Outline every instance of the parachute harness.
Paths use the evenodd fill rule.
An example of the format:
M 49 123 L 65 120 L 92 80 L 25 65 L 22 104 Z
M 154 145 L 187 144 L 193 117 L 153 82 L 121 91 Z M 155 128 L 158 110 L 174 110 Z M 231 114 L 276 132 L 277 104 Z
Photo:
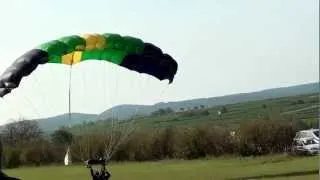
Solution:
M 92 178 L 92 180 L 108 180 L 111 176 L 110 172 L 108 172 L 105 166 L 106 166 L 106 160 L 102 158 L 98 158 L 100 159 L 90 159 L 85 162 L 86 163 L 86 167 L 90 169 L 90 173 Z M 98 165 L 98 168 L 94 168 L 93 165 Z

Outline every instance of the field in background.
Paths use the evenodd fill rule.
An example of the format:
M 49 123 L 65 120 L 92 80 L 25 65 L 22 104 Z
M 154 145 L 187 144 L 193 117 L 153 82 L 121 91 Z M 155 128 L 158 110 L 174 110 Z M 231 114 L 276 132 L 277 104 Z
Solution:
M 320 103 L 318 94 L 307 94 L 303 95 L 285 97 L 241 103 L 230 104 L 222 106 L 206 107 L 197 106 L 187 109 L 181 109 L 180 112 L 176 112 L 166 113 L 144 117 L 134 118 L 134 122 L 135 126 L 141 129 L 165 127 L 193 126 L 201 124 L 212 123 L 223 126 L 233 126 L 238 127 L 242 122 L 261 119 L 289 119 L 298 120 L 304 123 L 308 128 L 313 127 L 318 127 L 318 120 Z M 86 124 L 74 126 L 71 131 L 77 133 L 106 131 L 110 126 L 110 121 L 99 121 Z M 219 116 L 217 111 L 221 111 L 225 108 L 225 111 Z
M 319 178 L 318 171 L 318 157 L 301 157 L 279 156 L 264 156 L 266 157 L 250 158 L 219 158 L 204 160 L 181 161 L 173 160 L 155 162 L 133 163 L 113 163 L 110 167 L 112 174 L 113 180 L 171 180 L 207 180 L 228 179 L 232 180 L 259 179 L 271 179 L 314 180 Z M 89 171 L 84 166 L 79 165 L 70 167 L 58 166 L 51 166 L 35 168 L 30 167 L 8 170 L 4 171 L 11 176 L 15 176 L 27 180 L 43 179 L 50 180 L 68 180 L 72 179 L 83 180 L 89 180 Z
M 257 101 L 253 101 L 244 103 L 228 104 L 230 105 L 211 107 L 206 109 L 209 113 L 199 113 L 189 114 L 184 112 L 169 114 L 165 116 L 153 117 L 147 117 L 136 121 L 140 122 L 142 127 L 144 126 L 161 127 L 183 125 L 193 125 L 201 123 L 213 122 L 217 124 L 224 125 L 238 124 L 244 121 L 268 118 L 273 119 L 273 116 L 279 116 L 283 118 L 292 118 L 303 121 L 307 123 L 313 123 L 316 121 L 319 114 L 319 98 L 314 94 L 310 94 L 306 95 L 302 95 Z M 225 106 L 227 112 L 224 113 L 219 117 L 217 112 L 222 110 Z M 194 112 L 201 111 L 201 107 L 194 107 Z

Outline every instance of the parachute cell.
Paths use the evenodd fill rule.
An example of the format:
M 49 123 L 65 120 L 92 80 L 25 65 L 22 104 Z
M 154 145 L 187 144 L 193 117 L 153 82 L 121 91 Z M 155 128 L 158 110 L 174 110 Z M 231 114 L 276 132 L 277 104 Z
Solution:
M 71 65 L 79 63 L 88 60 L 100 60 L 110 62 L 131 70 L 141 73 L 148 74 L 155 77 L 160 80 L 168 79 L 170 84 L 172 82 L 177 71 L 178 65 L 174 59 L 170 55 L 163 53 L 161 49 L 153 44 L 144 42 L 140 39 L 129 36 L 122 36 L 118 34 L 104 33 L 106 34 L 86 34 L 81 36 L 73 35 L 64 37 L 44 43 L 27 52 L 14 61 L 14 62 L 0 77 L 0 98 L 11 92 L 11 90 L 18 87 L 22 78 L 30 74 L 41 64 L 51 63 Z

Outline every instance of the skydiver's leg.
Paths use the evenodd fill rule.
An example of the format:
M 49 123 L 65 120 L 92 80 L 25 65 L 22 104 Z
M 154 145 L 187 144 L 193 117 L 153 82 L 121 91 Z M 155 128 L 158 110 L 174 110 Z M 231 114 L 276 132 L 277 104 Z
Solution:
M 106 180 L 110 180 L 108 179 L 112 176 L 111 175 L 107 170 L 106 173 Z
M 94 173 L 92 168 L 90 166 L 90 171 L 92 178 L 94 175 Z

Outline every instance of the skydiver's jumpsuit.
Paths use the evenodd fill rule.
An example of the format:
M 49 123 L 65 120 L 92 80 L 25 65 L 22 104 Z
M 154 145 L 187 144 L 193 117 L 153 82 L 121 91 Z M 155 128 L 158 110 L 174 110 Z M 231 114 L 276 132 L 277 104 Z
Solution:
M 110 178 L 111 174 L 107 171 L 97 172 L 99 171 L 95 172 L 92 170 L 94 169 L 90 169 L 91 175 L 93 179 L 91 180 L 108 180 Z

